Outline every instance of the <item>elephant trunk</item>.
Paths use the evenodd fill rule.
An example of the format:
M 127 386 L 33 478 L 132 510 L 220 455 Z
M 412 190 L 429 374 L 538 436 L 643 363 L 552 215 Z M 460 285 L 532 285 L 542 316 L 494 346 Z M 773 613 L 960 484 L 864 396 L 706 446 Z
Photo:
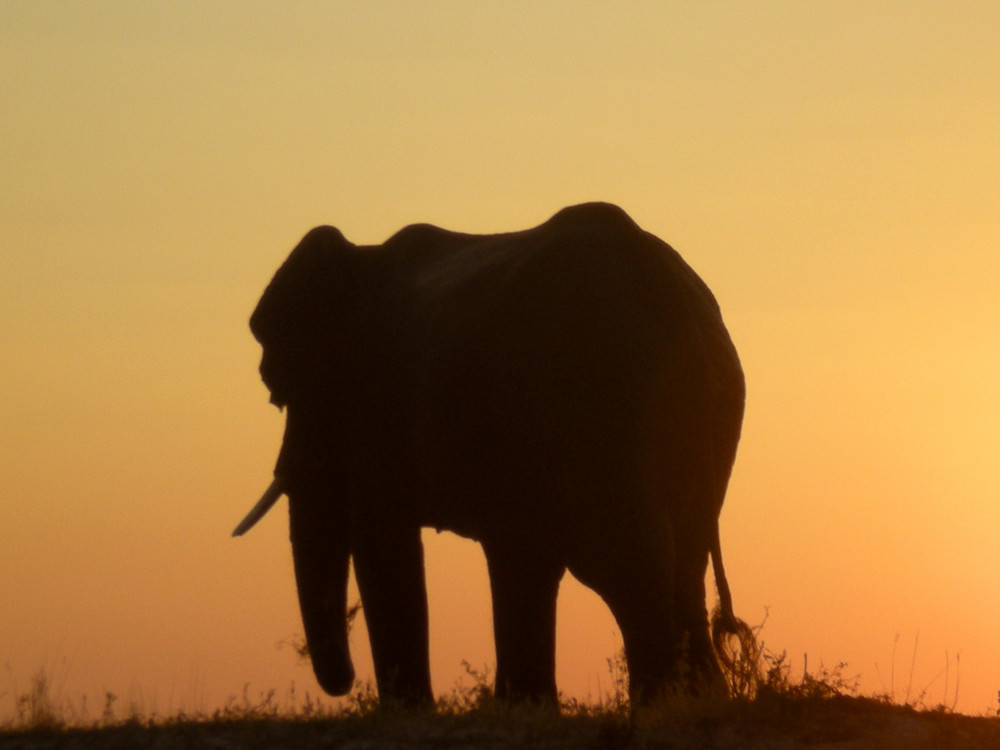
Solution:
M 347 599 L 350 553 L 350 526 L 347 514 L 337 509 L 329 498 L 316 498 L 292 493 L 290 497 L 290 526 L 299 603 L 310 657 L 315 675 L 323 690 L 332 695 L 344 695 L 350 691 L 355 675 L 349 651 Z

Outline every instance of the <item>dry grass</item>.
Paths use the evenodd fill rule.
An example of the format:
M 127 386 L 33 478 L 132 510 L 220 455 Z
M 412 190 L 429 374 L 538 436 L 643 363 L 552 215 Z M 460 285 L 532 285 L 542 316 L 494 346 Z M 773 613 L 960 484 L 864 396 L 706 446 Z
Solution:
M 379 705 L 373 684 L 359 684 L 345 701 L 336 706 L 291 691 L 281 700 L 273 690 L 253 697 L 247 689 L 212 713 L 174 713 L 168 716 L 141 711 L 135 706 L 119 706 L 117 697 L 109 692 L 96 710 L 62 700 L 43 669 L 16 698 L 14 715 L 0 723 L 0 748 L 80 747 L 107 750 L 126 747 L 303 748 L 342 747 L 360 750 L 399 748 L 589 748 L 605 750 L 620 748 L 842 748 L 1000 748 L 1000 717 L 963 717 L 945 708 L 895 703 L 887 695 L 860 696 L 857 677 L 849 675 L 845 666 L 792 669 L 786 654 L 772 652 L 761 642 L 759 625 L 750 644 L 730 643 L 734 669 L 729 677 L 729 697 L 713 690 L 668 695 L 651 707 L 635 710 L 629 706 L 627 675 L 621 655 L 609 661 L 612 689 L 596 703 L 566 700 L 559 713 L 542 706 L 508 706 L 493 699 L 491 672 L 466 666 L 466 678 L 448 695 L 440 698 L 435 713 L 407 711 Z

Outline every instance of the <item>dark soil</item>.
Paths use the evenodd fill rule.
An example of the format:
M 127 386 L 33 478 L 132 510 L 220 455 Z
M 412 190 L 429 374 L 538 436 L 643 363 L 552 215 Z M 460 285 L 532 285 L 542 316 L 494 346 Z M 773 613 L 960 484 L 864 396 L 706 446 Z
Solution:
M 1000 719 L 964 716 L 943 711 L 920 711 L 866 699 L 838 697 L 821 700 L 758 699 L 752 703 L 733 702 L 711 706 L 674 706 L 630 719 L 619 712 L 559 717 L 543 711 L 489 709 L 452 715 L 382 712 L 317 719 L 251 719 L 220 721 L 173 721 L 152 727 L 136 723 L 98 729 L 41 729 L 0 732 L 0 749 L 78 748 L 88 750 L 203 748 L 221 750 L 286 748 L 364 750 L 432 749 L 437 750 L 577 749 L 612 750 L 628 748 L 675 750 L 764 750 L 905 750 L 939 749 L 1000 750 Z

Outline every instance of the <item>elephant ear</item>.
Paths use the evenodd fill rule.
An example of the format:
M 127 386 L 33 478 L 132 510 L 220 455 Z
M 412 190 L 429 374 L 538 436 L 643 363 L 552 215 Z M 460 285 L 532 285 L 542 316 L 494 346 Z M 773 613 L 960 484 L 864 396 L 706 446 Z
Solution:
M 260 370 L 263 381 L 271 391 L 271 401 L 281 407 L 300 396 L 315 392 L 317 377 L 327 354 L 346 318 L 344 314 L 358 251 L 335 227 L 320 226 L 307 233 L 278 270 L 264 292 L 250 319 L 251 331 L 263 348 Z

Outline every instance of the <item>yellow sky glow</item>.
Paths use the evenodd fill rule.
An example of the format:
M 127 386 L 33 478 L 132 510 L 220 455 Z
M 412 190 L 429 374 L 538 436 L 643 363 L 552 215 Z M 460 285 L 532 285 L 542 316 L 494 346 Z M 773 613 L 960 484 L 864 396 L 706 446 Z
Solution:
M 950 702 L 960 673 L 959 709 L 975 712 L 994 706 L 1000 682 L 1000 566 L 998 477 L 1000 238 L 1000 6 L 993 2 L 543 3 L 367 3 L 0 3 L 0 175 L 0 342 L 0 487 L 0 717 L 39 667 L 53 671 L 66 698 L 109 690 L 158 710 L 214 707 L 244 688 L 317 690 L 308 669 L 276 644 L 300 632 L 283 511 L 241 541 L 227 534 L 268 482 L 283 424 L 255 373 L 259 352 L 245 322 L 267 280 L 299 237 L 314 224 L 334 223 L 355 243 L 380 242 L 405 224 L 421 220 L 472 233 L 527 228 L 573 202 L 608 199 L 676 247 L 715 290 L 744 363 L 749 388 L 745 436 L 721 524 L 727 567 L 739 614 L 765 626 L 767 645 L 813 665 L 847 662 L 866 690 L 925 691 L 927 703 Z M 427 534 L 435 689 L 445 693 L 463 673 L 460 664 L 492 662 L 487 581 L 479 549 L 450 535 Z M 570 582 L 560 603 L 559 680 L 564 693 L 585 698 L 611 686 L 604 664 L 615 648 L 614 623 L 596 597 Z M 359 631 L 353 645 L 364 677 L 368 646 Z

